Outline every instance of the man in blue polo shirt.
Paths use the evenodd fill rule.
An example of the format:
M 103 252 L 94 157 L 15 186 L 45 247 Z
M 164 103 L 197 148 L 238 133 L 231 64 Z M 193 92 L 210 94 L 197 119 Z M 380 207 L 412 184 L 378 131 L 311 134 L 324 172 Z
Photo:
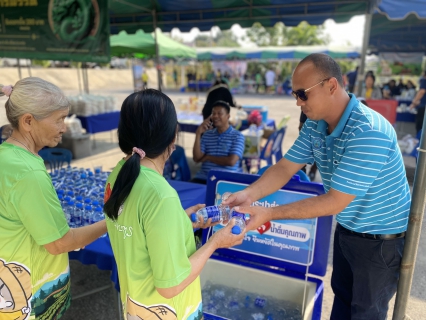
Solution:
M 255 229 L 268 221 L 278 219 L 302 219 L 336 215 L 337 224 L 334 239 L 333 273 L 331 283 L 335 296 L 331 316 L 332 320 L 352 319 L 379 320 L 386 319 L 389 301 L 396 291 L 411 199 L 403 162 L 393 127 L 384 117 L 359 102 L 354 95 L 345 92 L 341 71 L 337 63 L 326 54 L 311 54 L 300 62 L 293 75 L 293 95 L 308 118 L 300 132 L 299 136 L 284 158 L 265 172 L 257 181 L 241 192 L 233 194 L 224 204 L 237 206 L 236 210 L 252 215 L 246 229 Z M 290 178 L 306 164 L 315 162 L 321 175 L 326 194 L 274 208 L 250 207 L 251 203 L 275 191 L 287 183 Z
M 422 129 L 423 125 L 425 111 L 426 103 L 426 70 L 425 70 L 419 82 L 419 90 L 413 100 L 410 106 L 410 110 L 416 108 L 417 110 L 416 121 L 415 119 L 417 133 Z
M 196 137 L 193 149 L 193 160 L 197 163 L 201 161 L 202 165 L 200 170 L 192 181 L 200 183 L 206 183 L 208 172 L 212 169 L 221 169 L 233 171 L 241 171 L 241 161 L 244 149 L 244 137 L 240 132 L 229 125 L 230 111 L 230 107 L 227 102 L 219 100 L 213 104 L 212 113 L 199 127 L 196 132 Z

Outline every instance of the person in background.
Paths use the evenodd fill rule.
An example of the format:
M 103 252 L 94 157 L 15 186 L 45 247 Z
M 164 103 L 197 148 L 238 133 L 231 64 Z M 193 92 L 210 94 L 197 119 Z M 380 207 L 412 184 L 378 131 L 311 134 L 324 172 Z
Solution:
M 423 126 L 425 110 L 426 102 L 426 70 L 425 70 L 419 84 L 419 90 L 413 100 L 410 106 L 411 111 L 414 107 L 417 111 L 415 123 L 417 133 L 421 130 Z
M 230 105 L 225 101 L 218 100 L 213 105 L 212 112 L 198 128 L 196 132 L 196 136 L 193 148 L 193 160 L 197 163 L 203 163 L 200 170 L 192 181 L 199 183 L 206 183 L 208 172 L 212 169 L 218 168 L 238 172 L 242 171 L 241 163 L 244 150 L 244 145 L 245 139 L 243 135 L 229 124 L 230 112 Z
M 412 81 L 410 80 L 408 80 L 406 85 L 405 88 L 405 94 L 404 98 L 406 99 L 413 100 L 416 95 L 416 87 Z
M 259 69 L 256 73 L 255 77 L 256 89 L 256 95 L 259 91 L 259 89 L 263 84 L 264 83 L 262 75 Z
M 64 213 L 43 160 L 37 153 L 44 147 L 54 147 L 61 141 L 62 135 L 66 130 L 64 120 L 69 111 L 69 102 L 61 90 L 51 83 L 36 77 L 29 77 L 18 81 L 14 86 L 0 86 L 0 96 L 6 95 L 8 99 L 5 104 L 6 115 L 13 129 L 7 140 L 0 145 L 1 188 L 0 203 L 0 319 L 44 319 L 48 320 L 59 319 L 66 311 L 70 305 L 70 276 L 68 252 L 84 247 L 107 232 L 105 221 L 78 228 L 69 228 Z
M 352 93 L 356 84 L 357 77 L 359 68 L 359 66 L 357 66 L 354 70 L 347 73 L 346 76 L 348 83 L 348 92 Z
M 236 107 L 233 97 L 230 91 L 228 86 L 225 81 L 220 81 L 216 80 L 216 81 L 207 93 L 207 98 L 204 106 L 202 112 L 204 120 L 211 116 L 214 103 L 219 100 L 227 102 L 231 107 Z
M 279 162 L 268 169 L 258 180 L 242 191 L 232 194 L 223 204 L 235 208 L 238 212 L 251 214 L 246 230 L 254 230 L 273 220 L 292 219 L 306 219 L 336 215 L 337 224 L 334 236 L 332 287 L 335 296 L 330 320 L 354 319 L 386 320 L 389 301 L 396 292 L 400 271 L 411 200 L 404 164 L 394 128 L 383 116 L 359 102 L 354 95 L 346 93 L 339 65 L 328 55 L 316 53 L 308 56 L 299 63 L 293 75 L 293 96 L 308 118 L 293 146 Z M 324 184 L 325 194 L 284 205 L 269 208 L 250 205 L 255 201 L 275 192 L 288 182 L 306 163 L 316 162 Z
M 383 93 L 383 98 L 388 99 L 393 99 L 397 96 L 400 96 L 401 94 L 400 88 L 396 85 L 396 81 L 393 79 L 391 79 L 388 83 L 388 84 L 384 86 Z
M 105 192 L 106 200 L 104 208 L 111 245 L 117 265 L 120 282 L 121 299 L 126 319 L 195 319 L 202 313 L 201 290 L 199 276 L 206 262 L 216 249 L 233 246 L 242 242 L 244 232 L 239 235 L 233 235 L 231 231 L 234 221 L 223 229 L 215 233 L 201 248 L 196 251 L 193 228 L 198 227 L 209 227 L 211 220 L 206 223 L 192 224 L 188 216 L 204 206 L 199 204 L 184 211 L 177 193 L 163 177 L 164 166 L 174 149 L 178 125 L 175 108 L 170 98 L 156 90 L 148 89 L 130 95 L 123 101 L 118 128 L 119 145 L 125 156 L 116 166 L 108 178 Z
M 177 70 L 175 69 L 173 69 L 173 79 L 175 86 L 176 89 L 178 86 L 178 77 Z
M 148 88 L 148 84 L 149 78 L 147 72 L 145 67 L 141 77 L 142 79 L 143 89 L 144 89 Z
M 365 77 L 365 85 L 362 91 L 361 96 L 365 98 L 366 99 L 382 99 L 382 93 L 379 87 L 375 86 L 375 77 L 373 73 L 367 73 Z
M 265 74 L 266 90 L 267 94 L 268 93 L 274 92 L 273 91 L 275 83 L 275 79 L 276 75 L 274 71 L 270 69 L 269 68 Z

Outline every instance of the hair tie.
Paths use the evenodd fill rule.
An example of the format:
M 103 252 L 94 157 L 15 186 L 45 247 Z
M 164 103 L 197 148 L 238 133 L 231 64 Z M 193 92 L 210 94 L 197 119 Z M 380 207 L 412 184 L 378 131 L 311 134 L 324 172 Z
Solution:
M 1 89 L 1 90 L 4 94 L 5 95 L 8 97 L 10 96 L 13 90 L 13 86 L 11 85 L 7 85 L 9 86 L 3 86 Z
M 136 152 L 140 157 L 142 159 L 144 158 L 146 154 L 145 153 L 142 149 L 135 147 L 134 146 L 132 150 L 134 155 Z

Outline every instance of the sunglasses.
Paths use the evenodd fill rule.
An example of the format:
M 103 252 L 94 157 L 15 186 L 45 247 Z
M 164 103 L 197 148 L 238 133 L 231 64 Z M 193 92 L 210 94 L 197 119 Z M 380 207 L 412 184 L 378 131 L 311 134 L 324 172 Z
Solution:
M 327 78 L 320 81 L 320 82 L 311 87 L 307 89 L 301 89 L 294 91 L 292 91 L 292 94 L 293 96 L 296 100 L 299 99 L 303 101 L 307 101 L 308 99 L 306 92 L 307 92 L 317 86 L 323 83 L 323 82 L 328 80 L 332 78 Z

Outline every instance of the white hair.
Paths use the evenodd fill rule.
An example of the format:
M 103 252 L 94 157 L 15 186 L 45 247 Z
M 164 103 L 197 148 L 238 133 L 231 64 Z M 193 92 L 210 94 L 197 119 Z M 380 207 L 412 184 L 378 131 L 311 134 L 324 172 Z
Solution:
M 35 119 L 40 120 L 50 116 L 55 111 L 69 108 L 69 101 L 61 90 L 55 85 L 38 77 L 28 77 L 18 81 L 13 87 L 13 90 L 5 104 L 6 112 L 6 116 L 13 128 L 19 128 L 19 120 L 22 115 L 29 113 L 33 115 Z M 1 90 L 4 85 L 0 85 L 0 96 L 3 95 Z

